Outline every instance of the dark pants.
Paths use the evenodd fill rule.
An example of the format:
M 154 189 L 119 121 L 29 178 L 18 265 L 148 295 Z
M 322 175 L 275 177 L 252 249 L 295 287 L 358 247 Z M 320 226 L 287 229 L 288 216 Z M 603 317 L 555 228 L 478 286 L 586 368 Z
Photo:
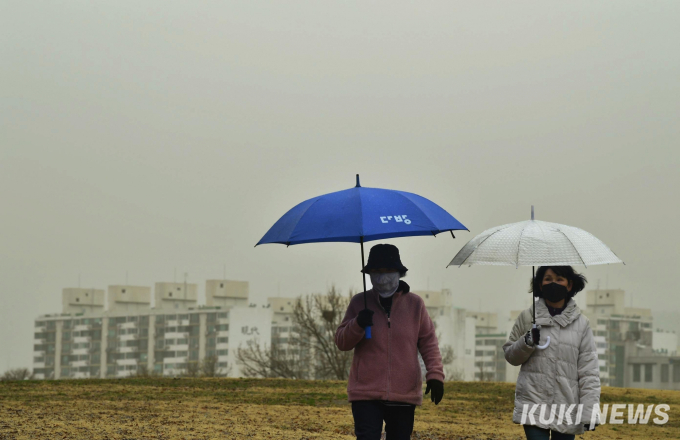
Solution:
M 575 435 L 560 433 L 559 432 L 530 425 L 523 425 L 525 432 L 527 440 L 575 440 Z
M 413 431 L 414 419 L 415 405 L 401 406 L 392 406 L 376 400 L 369 401 L 352 401 L 352 412 L 354 417 L 355 433 L 358 440 L 380 440 L 384 420 L 387 440 L 409 440 Z

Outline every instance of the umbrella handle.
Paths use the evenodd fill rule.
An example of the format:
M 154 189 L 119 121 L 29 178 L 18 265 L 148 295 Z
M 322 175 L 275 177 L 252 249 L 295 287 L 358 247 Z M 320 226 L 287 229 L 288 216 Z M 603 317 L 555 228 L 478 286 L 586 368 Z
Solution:
M 550 344 L 550 337 L 549 334 L 546 338 L 546 343 L 543 345 L 536 345 L 536 348 L 539 349 L 543 350 L 547 348 Z M 536 328 L 538 327 L 537 324 L 533 323 L 532 328 Z
M 367 326 L 365 329 L 365 335 L 366 339 L 371 339 L 371 326 Z

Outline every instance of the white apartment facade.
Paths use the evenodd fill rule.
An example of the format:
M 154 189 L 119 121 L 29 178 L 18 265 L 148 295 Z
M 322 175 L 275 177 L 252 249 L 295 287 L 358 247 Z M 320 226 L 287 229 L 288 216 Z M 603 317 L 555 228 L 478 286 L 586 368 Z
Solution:
M 234 361 L 234 351 L 246 341 L 253 340 L 262 345 L 271 343 L 272 312 L 270 308 L 258 308 L 248 304 L 247 283 L 224 280 L 208 280 L 206 284 L 207 300 L 214 306 L 198 306 L 196 302 L 196 285 L 183 283 L 157 283 L 155 291 L 156 307 L 150 308 L 151 288 L 142 286 L 108 286 L 108 308 L 104 310 L 105 298 L 101 289 L 63 289 L 63 313 L 41 316 L 35 322 L 33 371 L 37 379 L 125 377 L 145 371 L 165 375 L 175 375 L 186 371 L 207 357 L 216 356 L 218 369 L 226 373 L 228 366 L 233 366 L 229 375 L 239 375 L 239 370 Z M 211 292 L 216 292 L 217 298 L 211 298 Z M 228 287 L 235 287 L 232 293 Z

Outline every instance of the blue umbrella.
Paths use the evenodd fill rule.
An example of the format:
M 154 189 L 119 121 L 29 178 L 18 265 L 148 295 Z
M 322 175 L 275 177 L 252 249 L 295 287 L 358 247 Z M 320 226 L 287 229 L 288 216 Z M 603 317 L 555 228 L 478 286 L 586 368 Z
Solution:
M 362 269 L 365 265 L 363 242 L 398 237 L 430 235 L 435 236 L 439 233 L 449 231 L 459 230 L 469 230 L 441 207 L 427 199 L 412 193 L 376 188 L 361 187 L 358 174 L 355 187 L 345 190 L 322 195 L 305 201 L 292 208 L 275 223 L 257 244 L 276 243 L 290 245 L 319 242 L 348 242 L 361 244 Z M 366 330 L 366 339 L 371 337 L 370 326 Z M 366 290 L 365 273 L 363 277 L 364 293 Z

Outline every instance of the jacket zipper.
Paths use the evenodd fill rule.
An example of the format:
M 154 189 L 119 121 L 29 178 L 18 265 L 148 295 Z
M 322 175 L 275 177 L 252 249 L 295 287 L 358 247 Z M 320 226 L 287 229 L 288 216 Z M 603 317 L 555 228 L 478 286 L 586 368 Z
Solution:
M 391 330 L 390 313 L 386 311 L 380 302 L 378 297 L 378 302 L 382 310 L 386 313 L 387 317 L 388 327 L 388 348 L 387 352 L 388 358 L 388 365 L 387 388 L 386 400 L 390 401 L 389 400 L 390 385 L 391 371 L 391 353 L 390 349 L 391 343 L 390 345 L 391 339 Z M 395 302 L 394 297 L 391 305 L 390 311 L 393 309 Z

